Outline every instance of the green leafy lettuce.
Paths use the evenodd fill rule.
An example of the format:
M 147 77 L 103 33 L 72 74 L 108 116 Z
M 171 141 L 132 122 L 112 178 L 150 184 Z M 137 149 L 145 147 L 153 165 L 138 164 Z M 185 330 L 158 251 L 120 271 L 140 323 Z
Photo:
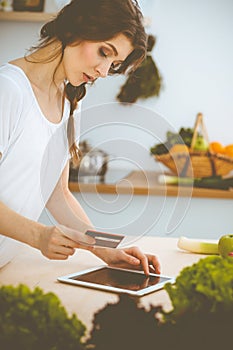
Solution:
M 38 287 L 32 291 L 25 285 L 22 284 L 16 287 L 10 286 L 2 286 L 0 289 L 0 339 L 1 349 L 34 350 L 69 350 L 74 349 L 79 350 L 84 349 L 81 340 L 86 328 L 77 317 L 76 315 L 68 316 L 66 309 L 62 306 L 60 301 L 56 295 L 52 293 L 45 293 Z
M 165 289 L 168 293 L 174 309 L 169 313 L 170 318 L 175 318 L 185 313 L 193 314 L 200 311 L 202 312 L 233 311 L 233 258 L 223 258 L 219 256 L 210 256 L 199 260 L 197 263 L 183 269 L 173 285 L 169 283 L 165 285 Z

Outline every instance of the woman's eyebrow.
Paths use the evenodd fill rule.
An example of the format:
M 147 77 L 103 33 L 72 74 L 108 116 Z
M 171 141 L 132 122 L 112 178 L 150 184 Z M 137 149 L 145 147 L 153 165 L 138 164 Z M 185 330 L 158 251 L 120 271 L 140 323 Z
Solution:
M 118 54 L 118 52 L 115 46 L 108 42 L 105 42 L 107 45 L 111 47 L 114 52 L 114 55 L 117 56 Z

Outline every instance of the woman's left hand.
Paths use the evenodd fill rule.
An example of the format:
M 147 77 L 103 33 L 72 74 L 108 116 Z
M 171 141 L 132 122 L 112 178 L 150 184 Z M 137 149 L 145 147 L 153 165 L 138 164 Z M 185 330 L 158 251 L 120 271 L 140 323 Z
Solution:
M 161 272 L 161 267 L 158 259 L 156 255 L 146 254 L 141 251 L 138 247 L 133 247 L 118 249 L 95 247 L 92 251 L 93 253 L 104 261 L 110 266 L 122 268 L 131 269 L 143 270 L 146 275 L 149 275 L 150 272 L 160 274 Z

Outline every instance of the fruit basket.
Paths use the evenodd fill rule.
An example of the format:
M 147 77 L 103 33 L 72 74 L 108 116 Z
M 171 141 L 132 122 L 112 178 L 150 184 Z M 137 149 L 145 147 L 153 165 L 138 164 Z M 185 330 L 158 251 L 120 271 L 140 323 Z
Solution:
M 180 133 L 180 139 L 176 143 L 172 145 L 168 143 L 161 144 L 156 147 L 151 148 L 151 152 L 155 160 L 164 164 L 175 175 L 183 177 L 188 177 L 201 178 L 215 176 L 222 176 L 226 175 L 233 170 L 233 156 L 226 154 L 214 151 L 211 146 L 212 143 L 209 143 L 207 131 L 203 121 L 203 114 L 198 113 L 193 129 L 188 129 L 192 138 L 187 142 L 182 137 L 182 133 Z M 200 143 L 198 148 L 198 142 Z M 160 145 L 160 151 L 158 148 Z

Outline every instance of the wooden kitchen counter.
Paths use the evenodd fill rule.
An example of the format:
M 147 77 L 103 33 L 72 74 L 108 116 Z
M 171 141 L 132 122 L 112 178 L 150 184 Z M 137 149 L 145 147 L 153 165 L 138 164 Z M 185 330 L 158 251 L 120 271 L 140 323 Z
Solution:
M 83 287 L 64 284 L 57 281 L 57 277 L 77 272 L 78 271 L 103 264 L 103 262 L 88 251 L 84 250 L 77 250 L 75 254 L 66 261 L 50 260 L 46 258 L 37 250 L 22 244 L 19 254 L 13 260 L 4 267 L 0 269 L 0 285 L 12 285 L 16 286 L 22 283 L 28 285 L 32 290 L 37 286 L 43 289 L 44 292 L 54 292 L 59 298 L 69 314 L 75 313 L 86 326 L 89 332 L 91 328 L 94 314 L 108 303 L 116 303 L 118 300 L 118 294 Z M 140 247 L 145 252 L 149 252 L 158 256 L 162 267 L 162 273 L 171 276 L 176 277 L 183 268 L 196 262 L 206 255 L 193 254 L 177 249 L 177 238 L 167 237 L 143 237 L 132 244 Z M 162 305 L 166 309 L 171 309 L 171 303 L 167 293 L 164 289 L 140 298 L 141 304 L 145 307 L 152 305 Z
M 216 189 L 194 188 L 181 186 L 171 185 L 162 185 L 158 182 L 158 178 L 159 174 L 153 171 L 131 171 L 131 172 L 119 180 L 114 183 L 104 182 L 95 183 L 73 182 L 69 182 L 69 187 L 72 192 L 84 192 L 114 194 L 125 194 L 146 195 L 169 196 L 178 196 L 185 197 L 189 196 L 203 198 L 214 198 L 233 199 L 233 190 L 220 190 Z

